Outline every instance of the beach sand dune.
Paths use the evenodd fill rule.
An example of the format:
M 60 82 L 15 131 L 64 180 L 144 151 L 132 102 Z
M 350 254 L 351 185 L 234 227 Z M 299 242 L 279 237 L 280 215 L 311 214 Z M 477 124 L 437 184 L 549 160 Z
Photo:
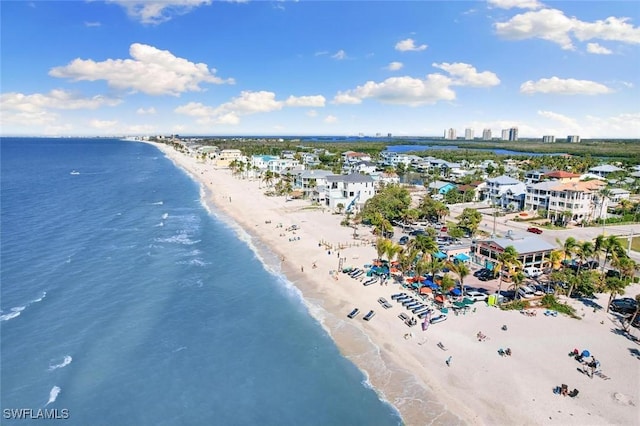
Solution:
M 621 331 L 616 316 L 572 300 L 581 319 L 545 316 L 541 310 L 536 316 L 527 316 L 515 311 L 504 311 L 478 303 L 465 315 L 450 315 L 446 321 L 431 325 L 425 333 L 419 325 L 409 328 L 397 315 L 410 312 L 391 300 L 391 295 L 403 290 L 396 284 L 363 286 L 360 281 L 338 272 L 338 265 L 358 267 L 371 263 L 376 256 L 374 237 L 365 226 L 358 230 L 360 237 L 354 240 L 352 228 L 340 226 L 341 217 L 301 200 L 286 201 L 284 197 L 266 197 L 263 182 L 233 177 L 228 169 L 218 169 L 178 152 L 166 145 L 153 144 L 203 185 L 207 204 L 250 234 L 259 250 L 271 251 L 280 261 L 279 269 L 301 292 L 309 311 L 329 333 L 343 354 L 365 372 L 371 384 L 382 397 L 397 407 L 408 425 L 496 424 L 554 424 L 561 425 L 640 424 L 640 373 L 639 340 Z M 574 349 L 587 349 L 601 362 L 602 376 L 589 377 L 578 370 L 582 365 L 568 354 Z M 580 391 L 576 398 L 554 394 L 553 389 L 563 384 Z M 385 310 L 376 300 L 384 296 L 393 306 Z M 372 308 L 377 314 L 369 323 L 361 317 Z M 362 312 L 354 320 L 346 316 L 355 306 Z M 602 294 L 596 302 L 605 307 L 608 296 Z M 511 356 L 500 356 L 499 349 L 511 348 Z M 636 284 L 627 292 L 633 296 L 640 291 Z M 480 330 L 488 338 L 479 342 L 476 336 Z

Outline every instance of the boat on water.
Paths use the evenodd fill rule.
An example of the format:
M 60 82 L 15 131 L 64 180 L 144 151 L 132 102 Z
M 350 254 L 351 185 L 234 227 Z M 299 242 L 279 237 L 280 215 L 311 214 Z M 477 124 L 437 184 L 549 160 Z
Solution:
M 80 172 L 76 170 L 74 170 L 70 172 L 70 175 L 80 175 Z

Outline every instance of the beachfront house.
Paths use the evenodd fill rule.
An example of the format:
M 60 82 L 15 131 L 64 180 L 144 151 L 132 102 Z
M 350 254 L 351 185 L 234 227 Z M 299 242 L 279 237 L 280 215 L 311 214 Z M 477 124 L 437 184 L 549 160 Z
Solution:
M 374 180 L 377 184 L 377 187 L 380 187 L 381 184 L 385 185 L 394 184 L 400 184 L 400 179 L 396 172 L 382 172 L 376 171 L 376 172 L 369 174 Z
M 618 188 L 614 188 L 609 191 L 609 198 L 610 202 L 609 206 L 614 207 L 612 206 L 617 206 L 620 202 L 620 201 L 624 199 L 629 200 L 630 198 L 631 192 L 625 189 Z
M 370 161 L 372 160 L 370 155 L 366 153 L 350 151 L 345 151 L 347 152 L 342 153 L 342 158 L 344 163 L 355 163 L 363 161 Z
M 435 181 L 428 184 L 428 188 L 433 194 L 437 194 L 444 195 L 451 190 L 455 189 L 457 187 L 454 183 L 442 181 Z
M 606 185 L 603 181 L 596 180 L 588 181 L 547 181 L 534 184 L 528 186 L 525 204 L 525 209 L 533 211 L 546 211 L 547 218 L 556 223 L 575 223 L 590 222 L 606 215 L 609 199 L 601 195 L 601 191 Z
M 306 199 L 313 199 L 318 187 L 325 188 L 327 184 L 327 176 L 333 175 L 332 171 L 315 169 L 316 170 L 299 170 L 294 173 L 293 189 L 302 191 L 302 197 Z
M 495 178 L 491 178 L 487 180 L 487 192 L 486 197 L 491 204 L 498 206 L 504 209 L 515 211 L 521 210 L 524 205 L 524 202 L 526 194 L 526 186 L 523 182 L 508 176 L 503 175 Z
M 361 209 L 367 201 L 375 195 L 375 183 L 372 177 L 368 175 L 356 174 L 351 174 L 347 175 L 332 175 L 326 176 L 326 184 L 324 188 L 318 187 L 318 191 L 316 196 L 319 201 L 323 200 L 325 205 L 332 210 L 339 210 L 338 205 L 341 205 L 343 211 L 352 212 Z
M 606 164 L 590 168 L 588 171 L 590 173 L 606 178 L 613 173 L 625 170 L 623 169 L 612 165 Z
M 234 161 L 243 161 L 242 151 L 238 149 L 225 149 L 220 151 L 215 161 L 215 165 L 218 167 L 228 167 Z
M 274 173 L 279 174 L 296 169 L 303 169 L 304 167 L 298 160 L 286 158 L 276 158 L 268 161 L 267 165 L 267 169 Z
M 376 170 L 376 163 L 368 161 L 361 161 L 354 163 L 343 163 L 343 172 L 346 174 L 356 173 L 367 174 L 373 174 Z
M 279 157 L 270 155 L 252 155 L 250 160 L 250 164 L 252 168 L 256 168 L 262 172 L 268 170 L 268 164 L 270 161 L 279 159 Z
M 320 165 L 321 163 L 319 159 L 317 154 L 313 153 L 309 153 L 305 152 L 306 153 L 301 153 L 301 158 L 302 164 L 304 164 L 307 168 L 311 168 Z
M 513 246 L 519 255 L 518 259 L 522 264 L 522 268 L 531 267 L 536 267 L 542 269 L 549 266 L 549 257 L 551 252 L 557 248 L 554 245 L 537 236 L 527 235 L 523 233 L 515 233 L 509 232 L 506 237 L 495 237 L 482 240 L 478 240 L 471 246 L 471 261 L 474 263 L 490 270 L 494 270 L 498 263 L 498 256 L 509 246 Z

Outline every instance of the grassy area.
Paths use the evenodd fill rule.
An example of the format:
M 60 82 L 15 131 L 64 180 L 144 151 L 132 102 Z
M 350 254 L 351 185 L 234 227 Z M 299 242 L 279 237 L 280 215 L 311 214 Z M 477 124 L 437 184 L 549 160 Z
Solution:
M 632 238 L 631 250 L 633 251 L 640 252 L 640 236 L 636 236 Z M 618 239 L 621 243 L 624 248 L 628 248 L 629 240 L 628 236 L 627 238 L 623 237 L 624 238 L 618 238 Z

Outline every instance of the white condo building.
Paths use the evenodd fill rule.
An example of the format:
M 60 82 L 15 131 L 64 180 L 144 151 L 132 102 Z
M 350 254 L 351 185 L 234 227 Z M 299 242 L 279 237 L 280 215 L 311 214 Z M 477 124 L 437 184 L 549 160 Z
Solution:
M 468 129 L 465 129 L 465 140 L 473 140 L 474 138 L 474 129 L 470 128 L 466 128 Z
M 482 135 L 483 140 L 487 141 L 492 139 L 492 133 L 491 129 L 487 129 L 489 128 L 483 130 L 483 137 Z

